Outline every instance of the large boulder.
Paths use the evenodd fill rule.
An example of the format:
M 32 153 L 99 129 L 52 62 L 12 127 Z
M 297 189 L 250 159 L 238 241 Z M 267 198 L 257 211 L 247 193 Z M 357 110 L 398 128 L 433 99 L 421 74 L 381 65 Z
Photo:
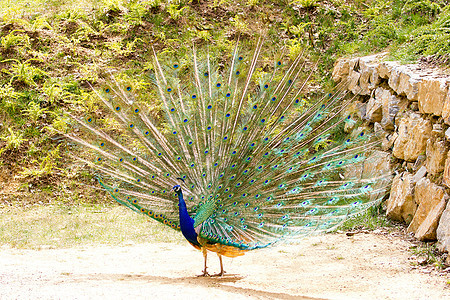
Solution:
M 449 200 L 444 211 L 441 216 L 437 230 L 437 238 L 439 242 L 441 251 L 445 251 L 450 252 L 450 202 Z
M 392 66 L 388 75 L 388 84 L 398 95 L 402 95 L 406 96 L 408 100 L 413 101 L 418 100 L 419 85 L 422 79 L 423 75 L 420 69 L 417 65 L 401 65 L 397 63 L 392 65 L 392 61 L 388 67 Z
M 435 175 L 443 171 L 445 166 L 445 161 L 447 157 L 448 148 L 445 144 L 445 140 L 440 140 L 434 136 L 427 141 L 426 152 L 426 167 L 429 174 Z
M 431 182 L 428 178 L 423 178 L 416 183 L 414 199 L 418 206 L 415 214 L 408 228 L 408 232 L 413 232 L 418 239 L 424 241 L 429 241 L 436 240 L 436 231 L 440 217 L 445 208 L 446 202 L 448 197 L 443 188 Z
M 392 183 L 389 200 L 388 198 L 387 203 L 387 216 L 393 220 L 402 221 L 410 223 L 415 213 L 417 208 L 417 204 L 414 200 L 414 188 L 413 175 L 407 172 L 405 172 L 395 176 Z
M 338 59 L 335 64 L 333 70 L 332 74 L 332 78 L 335 82 L 339 82 L 342 80 L 346 80 L 349 74 L 349 60 L 345 58 L 343 59 Z
M 394 156 L 400 159 L 413 162 L 417 159 L 420 154 L 424 154 L 426 150 L 427 139 L 431 136 L 432 126 L 430 121 L 422 118 L 419 114 L 412 112 L 405 114 L 400 120 L 398 127 L 398 136 L 394 142 L 393 153 Z
M 446 77 L 436 74 L 431 75 L 425 76 L 419 84 L 418 98 L 419 108 L 420 112 L 425 113 L 433 114 L 440 117 L 443 113 L 444 104 L 446 101 L 448 93 L 448 87 L 450 80 Z M 445 115 L 448 116 L 448 107 L 446 107 Z

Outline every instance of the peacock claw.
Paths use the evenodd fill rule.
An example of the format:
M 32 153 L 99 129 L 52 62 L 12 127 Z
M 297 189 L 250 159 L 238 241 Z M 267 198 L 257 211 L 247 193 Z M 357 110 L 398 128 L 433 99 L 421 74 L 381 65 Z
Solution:
M 212 275 L 212 277 L 223 277 L 224 276 L 226 272 L 225 271 L 221 271 L 223 272 L 220 272 L 216 274 Z
M 203 271 L 203 273 L 199 275 L 196 276 L 198 277 L 212 277 L 207 271 Z

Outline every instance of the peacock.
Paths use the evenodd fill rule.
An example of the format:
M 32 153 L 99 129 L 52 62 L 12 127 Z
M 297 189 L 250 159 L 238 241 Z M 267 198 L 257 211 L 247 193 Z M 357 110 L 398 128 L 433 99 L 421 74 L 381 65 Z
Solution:
M 264 41 L 261 37 L 252 47 L 237 41 L 226 55 L 207 46 L 199 47 L 193 46 L 185 53 L 151 51 L 151 60 L 146 66 L 147 84 L 110 72 L 105 75 L 100 88 L 91 87 L 98 104 L 66 113 L 68 127 L 61 131 L 67 139 L 71 155 L 95 173 L 99 183 L 118 203 L 179 231 L 190 244 L 204 254 L 203 276 L 207 276 L 207 252 L 216 252 L 220 262 L 220 276 L 225 275 L 221 256 L 238 257 L 251 250 L 264 248 L 311 234 L 333 230 L 347 218 L 360 214 L 381 201 L 388 191 L 390 175 L 388 171 L 373 169 L 373 163 L 380 155 L 380 138 L 355 117 L 354 96 L 347 95 L 345 83 L 338 84 L 327 94 L 314 85 L 313 76 L 318 65 L 309 61 L 304 53 L 291 57 L 289 53 L 271 52 L 264 47 Z

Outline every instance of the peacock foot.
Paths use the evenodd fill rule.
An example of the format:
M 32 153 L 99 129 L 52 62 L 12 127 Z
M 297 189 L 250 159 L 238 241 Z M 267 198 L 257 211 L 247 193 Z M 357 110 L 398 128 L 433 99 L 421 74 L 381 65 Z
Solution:
M 212 275 L 212 277 L 223 277 L 224 276 L 226 272 L 224 271 L 222 271 L 216 274 Z
M 198 277 L 212 277 L 207 271 L 203 271 L 203 273 L 199 275 L 196 276 Z

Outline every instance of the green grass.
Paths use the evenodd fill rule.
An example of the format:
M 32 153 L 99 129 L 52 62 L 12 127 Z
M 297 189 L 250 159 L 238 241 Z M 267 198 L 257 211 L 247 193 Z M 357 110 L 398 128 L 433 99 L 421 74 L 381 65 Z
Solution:
M 437 247 L 436 243 L 420 243 L 409 248 L 411 252 L 418 257 L 425 259 L 423 265 L 431 265 L 440 270 L 446 268 L 446 264 L 445 259 L 446 259 L 446 255 L 439 251 Z M 415 265 L 418 263 L 414 260 L 411 264 Z
M 374 230 L 381 227 L 392 227 L 395 225 L 381 212 L 381 206 L 370 207 L 366 212 L 355 217 L 349 218 L 338 228 L 339 230 L 348 231 L 364 229 L 365 230 Z
M 79 203 L 104 203 L 106 198 L 79 186 L 80 182 L 91 184 L 92 174 L 87 170 L 72 169 L 66 148 L 57 146 L 59 141 L 48 128 L 66 126 L 61 117 L 62 111 L 96 112 L 97 106 L 88 85 L 98 87 L 100 78 L 106 69 L 114 68 L 147 99 L 154 99 L 154 95 L 146 95 L 144 87 L 149 80 L 144 75 L 143 69 L 149 68 L 153 46 L 157 52 L 183 53 L 194 44 L 201 46 L 208 44 L 211 51 L 231 49 L 238 36 L 244 45 L 255 38 L 255 33 L 263 32 L 267 33 L 268 51 L 278 52 L 282 49 L 293 57 L 306 48 L 307 55 L 313 59 L 320 58 L 319 70 L 312 79 L 328 88 L 332 86 L 329 77 L 335 60 L 341 56 L 358 55 L 390 50 L 392 58 L 410 62 L 418 59 L 422 55 L 447 55 L 450 51 L 450 9 L 448 0 L 349 0 L 296 0 L 292 1 L 224 0 L 205 1 L 169 0 L 87 0 L 70 2 L 58 0 L 0 0 L 0 175 L 1 243 L 16 247 L 37 248 L 45 246 L 66 247 L 84 243 L 121 243 L 128 240 L 137 241 L 157 239 L 165 229 L 121 208 L 84 206 Z M 370 212 L 357 218 L 349 219 L 341 229 L 389 227 L 389 220 Z M 39 199 L 54 206 L 22 208 L 6 208 L 11 202 L 31 203 Z
M 34 249 L 51 248 L 65 248 L 86 245 L 123 245 L 129 243 L 160 242 L 182 242 L 182 236 L 179 232 L 139 214 L 133 212 L 121 206 L 104 205 L 52 206 L 45 206 L 35 205 L 27 208 L 12 207 L 2 208 L 0 215 L 0 245 L 5 245 L 16 248 Z

